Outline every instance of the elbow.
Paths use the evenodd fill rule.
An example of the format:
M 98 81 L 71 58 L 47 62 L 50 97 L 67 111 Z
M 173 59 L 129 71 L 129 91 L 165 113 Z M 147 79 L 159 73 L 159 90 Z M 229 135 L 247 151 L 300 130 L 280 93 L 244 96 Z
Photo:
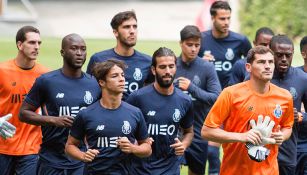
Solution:
M 209 136 L 207 128 L 204 124 L 201 131 L 201 136 L 204 140 L 205 139 L 209 140 L 210 137 Z
M 20 121 L 25 123 L 28 121 L 26 119 L 24 110 L 21 108 L 19 112 L 19 113 L 18 117 Z

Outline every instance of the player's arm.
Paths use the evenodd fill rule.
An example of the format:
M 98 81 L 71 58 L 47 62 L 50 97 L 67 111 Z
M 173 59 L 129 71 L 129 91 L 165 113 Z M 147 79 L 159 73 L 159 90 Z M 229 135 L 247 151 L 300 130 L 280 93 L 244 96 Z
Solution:
M 60 117 L 41 115 L 36 113 L 35 111 L 36 111 L 38 107 L 35 106 L 30 104 L 25 101 L 24 101 L 20 109 L 19 118 L 21 122 L 23 122 L 34 125 L 49 125 L 61 127 L 68 127 L 72 126 L 74 118 L 70 116 L 58 116 Z
M 229 86 L 239 83 L 243 82 L 245 79 L 245 71 L 246 73 L 245 66 L 245 61 L 241 60 L 237 60 L 233 66 L 231 73 L 230 79 L 228 84 Z
M 280 126 L 279 124 L 273 133 L 272 131 L 271 137 L 275 139 L 277 145 L 281 145 L 284 141 L 289 139 L 292 133 L 292 128 L 280 128 Z
M 202 137 L 211 141 L 215 142 L 224 143 L 241 142 L 243 143 L 250 142 L 255 145 L 259 145 L 262 141 L 261 138 L 261 134 L 259 131 L 255 130 L 252 129 L 248 131 L 243 133 L 229 132 L 222 129 L 218 127 L 216 128 L 212 128 L 205 125 L 203 125 L 201 132 Z
M 175 153 L 178 157 L 179 156 L 183 155 L 186 149 L 188 148 L 192 141 L 194 135 L 193 126 L 192 127 L 184 129 L 182 127 L 183 132 L 183 136 L 181 141 L 179 138 L 175 138 L 175 143 L 169 146 L 172 148 L 174 148 Z
M 146 157 L 150 156 L 152 152 L 151 146 L 151 142 L 148 137 L 147 139 L 138 141 L 138 144 L 135 144 L 131 143 L 127 137 L 121 137 L 117 140 L 117 144 L 119 148 L 120 148 L 122 152 L 129 154 L 131 153 L 139 157 Z
M 85 152 L 82 152 L 78 147 L 80 143 L 80 140 L 77 139 L 70 135 L 69 136 L 65 146 L 65 150 L 66 154 L 75 159 L 78 160 L 85 162 L 92 162 L 92 161 L 99 153 L 99 151 L 95 149 L 89 149 Z

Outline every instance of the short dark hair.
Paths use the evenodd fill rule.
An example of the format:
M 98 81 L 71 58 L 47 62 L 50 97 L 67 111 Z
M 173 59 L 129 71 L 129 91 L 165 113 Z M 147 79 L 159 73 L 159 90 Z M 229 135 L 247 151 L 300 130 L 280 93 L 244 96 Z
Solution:
M 278 43 L 279 44 L 287 44 L 292 45 L 292 47 L 294 46 L 292 40 L 290 39 L 289 38 L 287 35 L 279 34 L 274 36 L 273 36 L 270 42 L 270 49 L 272 49 L 274 45 Z
M 221 9 L 228 10 L 231 12 L 231 7 L 230 7 L 228 2 L 226 1 L 216 1 L 211 5 L 210 12 L 211 16 L 215 16 L 217 14 L 217 10 Z
M 305 36 L 301 39 L 300 44 L 300 50 L 302 53 L 303 49 L 303 48 L 306 44 L 307 46 L 307 36 Z
M 268 27 L 262 27 L 260 28 L 256 31 L 255 40 L 255 42 L 258 38 L 260 34 L 265 34 L 269 35 L 274 36 L 274 32 L 272 31 L 273 30 Z
M 249 50 L 246 58 L 247 59 L 247 63 L 253 64 L 252 63 L 255 59 L 255 54 L 265 54 L 269 52 L 273 55 L 274 55 L 273 51 L 270 49 L 264 46 L 263 46 L 259 45 L 261 46 L 256 46 Z
M 167 56 L 171 56 L 175 58 L 175 63 L 176 65 L 176 61 L 177 59 L 175 53 L 170 49 L 165 47 L 161 47 L 155 51 L 152 57 L 152 62 L 151 66 L 156 67 L 157 63 L 157 57 Z
M 99 80 L 106 80 L 106 75 L 108 74 L 112 67 L 117 66 L 121 68 L 123 70 L 125 70 L 127 66 L 126 65 L 123 61 L 116 59 L 112 58 L 103 62 L 99 62 L 95 64 L 92 70 L 93 75 L 96 79 L 99 84 Z
M 126 11 L 117 13 L 112 19 L 110 24 L 111 24 L 112 29 L 113 29 L 117 30 L 120 25 L 125 21 L 130 19 L 131 18 L 135 19 L 137 21 L 136 15 L 134 11 L 132 10 L 130 11 Z
M 182 41 L 192 38 L 201 38 L 201 33 L 199 29 L 197 29 L 199 28 L 193 25 L 188 25 L 184 27 L 180 32 L 181 41 Z
M 40 33 L 38 29 L 32 26 L 25 26 L 21 28 L 20 28 L 17 33 L 16 36 L 16 45 L 18 41 L 22 42 L 23 43 L 26 39 L 26 33 L 32 32 L 40 34 Z

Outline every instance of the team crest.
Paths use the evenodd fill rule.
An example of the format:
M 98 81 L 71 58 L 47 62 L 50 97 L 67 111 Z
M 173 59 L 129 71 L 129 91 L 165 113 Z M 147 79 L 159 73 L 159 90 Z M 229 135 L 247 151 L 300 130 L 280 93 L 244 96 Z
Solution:
M 290 90 L 289 90 L 294 100 L 295 99 L 297 98 L 297 92 L 295 88 L 294 87 L 290 87 Z
M 124 123 L 122 127 L 122 132 L 127 135 L 128 134 L 132 133 L 131 132 L 131 126 L 129 122 L 128 121 L 124 121 Z
M 85 91 L 84 102 L 89 105 L 90 103 L 91 105 L 93 101 L 93 97 L 90 91 Z
M 225 54 L 226 59 L 229 60 L 233 60 L 234 56 L 234 53 L 232 49 L 230 48 L 228 48 L 226 53 Z
M 133 76 L 136 81 L 140 81 L 142 78 L 142 73 L 140 68 L 135 68 L 135 73 L 134 71 Z
M 276 107 L 273 112 L 276 118 L 280 118 L 282 115 L 282 110 L 280 105 L 278 104 L 277 103 Z
M 201 81 L 198 75 L 195 75 L 193 78 L 193 82 L 192 80 L 193 84 L 194 84 L 198 86 L 202 85 L 201 84 Z
M 180 110 L 179 109 L 175 109 L 175 111 L 172 117 L 173 117 L 173 121 L 175 122 L 179 122 L 179 121 L 181 117 Z

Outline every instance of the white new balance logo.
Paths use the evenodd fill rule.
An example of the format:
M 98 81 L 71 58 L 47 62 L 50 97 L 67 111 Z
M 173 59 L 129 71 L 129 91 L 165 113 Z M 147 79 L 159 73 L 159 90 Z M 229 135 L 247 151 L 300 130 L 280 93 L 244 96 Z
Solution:
M 102 125 L 98 125 L 96 129 L 96 131 L 99 130 L 101 131 L 105 129 L 103 128 L 106 126 Z
M 146 114 L 149 116 L 155 116 L 156 111 L 150 111 Z
M 64 93 L 58 93 L 56 96 L 56 98 L 63 98 L 64 97 Z

